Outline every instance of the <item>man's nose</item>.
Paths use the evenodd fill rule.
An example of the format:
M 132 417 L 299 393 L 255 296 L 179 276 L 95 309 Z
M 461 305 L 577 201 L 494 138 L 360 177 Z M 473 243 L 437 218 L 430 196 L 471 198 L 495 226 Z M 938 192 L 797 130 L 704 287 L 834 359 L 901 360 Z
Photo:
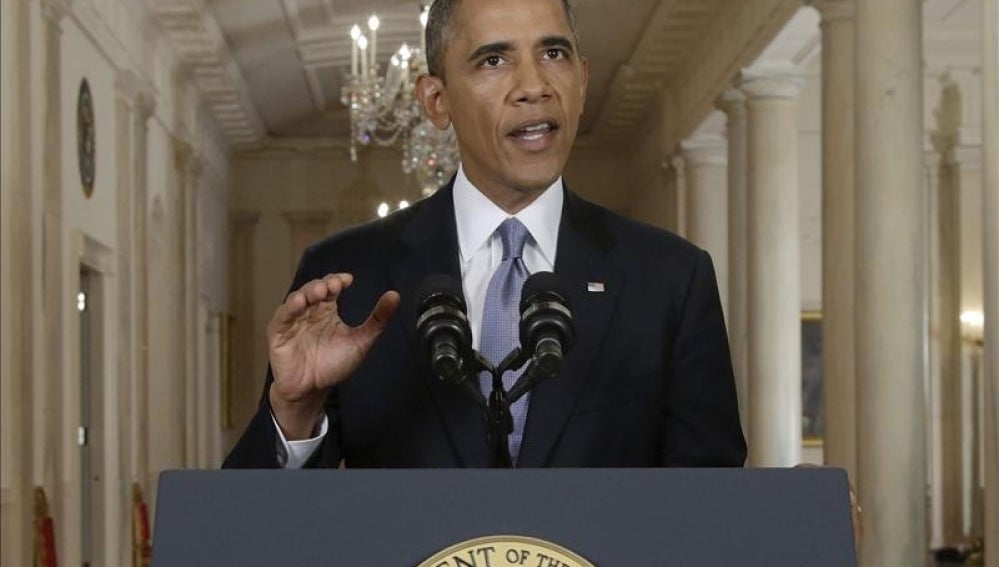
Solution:
M 533 103 L 545 100 L 553 95 L 550 81 L 540 61 L 530 60 L 518 66 L 517 72 L 515 76 L 516 84 L 512 94 L 515 101 L 519 103 Z

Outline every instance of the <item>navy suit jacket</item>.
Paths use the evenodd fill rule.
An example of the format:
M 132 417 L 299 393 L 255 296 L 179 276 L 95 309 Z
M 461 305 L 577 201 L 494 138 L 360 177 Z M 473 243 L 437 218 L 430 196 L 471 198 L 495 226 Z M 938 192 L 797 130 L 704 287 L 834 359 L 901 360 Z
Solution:
M 624 218 L 566 191 L 559 234 L 555 271 L 568 293 L 576 332 L 575 343 L 560 374 L 539 384 L 533 391 L 518 462 L 521 467 L 742 466 L 746 455 L 725 328 L 710 255 L 677 236 Z M 444 273 L 461 280 L 451 183 L 432 196 L 386 218 L 333 236 L 311 247 L 302 257 L 292 288 L 334 272 L 353 272 L 356 282 L 339 299 L 340 317 L 353 326 L 364 320 L 382 293 L 393 288 L 402 295 L 400 308 L 356 374 L 330 393 L 326 406 L 331 429 L 306 466 L 336 467 L 343 458 L 347 467 L 487 467 L 490 459 L 482 409 L 455 387 L 432 376 L 415 333 L 417 290 L 427 276 Z M 269 372 L 259 410 L 224 463 L 228 467 L 277 467 L 276 434 L 266 396 L 272 379 Z M 589 291 L 588 282 L 603 283 L 603 291 Z

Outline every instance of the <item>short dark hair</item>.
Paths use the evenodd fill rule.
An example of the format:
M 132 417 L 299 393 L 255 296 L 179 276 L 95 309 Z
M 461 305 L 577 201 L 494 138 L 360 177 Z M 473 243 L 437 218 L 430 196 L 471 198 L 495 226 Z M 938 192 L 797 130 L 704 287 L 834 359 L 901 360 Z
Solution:
M 434 0 L 429 11 L 425 33 L 428 69 L 430 75 L 444 78 L 444 57 L 446 45 L 450 40 L 455 12 L 461 0 Z M 562 0 L 562 4 L 573 35 L 573 39 L 578 45 L 578 34 L 575 14 L 569 0 Z

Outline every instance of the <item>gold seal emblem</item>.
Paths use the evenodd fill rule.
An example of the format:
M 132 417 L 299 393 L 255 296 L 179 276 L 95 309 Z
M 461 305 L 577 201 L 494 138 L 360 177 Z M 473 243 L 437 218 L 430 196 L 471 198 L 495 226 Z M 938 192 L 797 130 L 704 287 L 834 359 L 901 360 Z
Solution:
M 577 554 L 556 544 L 537 538 L 513 535 L 496 535 L 472 539 L 459 543 L 441 551 L 418 565 L 418 567 L 596 567 L 595 565 Z

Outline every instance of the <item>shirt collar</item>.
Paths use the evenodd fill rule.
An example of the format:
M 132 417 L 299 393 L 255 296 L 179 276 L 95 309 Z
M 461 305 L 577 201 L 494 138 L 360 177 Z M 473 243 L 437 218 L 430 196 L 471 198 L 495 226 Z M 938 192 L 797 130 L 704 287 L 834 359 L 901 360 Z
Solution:
M 466 262 L 481 248 L 486 245 L 489 239 L 502 222 L 511 216 L 491 201 L 470 182 L 460 164 L 453 188 L 453 197 L 461 261 Z M 528 230 L 541 252 L 551 265 L 555 263 L 558 229 L 560 223 L 564 198 L 562 177 L 558 177 L 542 194 L 526 207 L 513 216 L 522 222 Z

